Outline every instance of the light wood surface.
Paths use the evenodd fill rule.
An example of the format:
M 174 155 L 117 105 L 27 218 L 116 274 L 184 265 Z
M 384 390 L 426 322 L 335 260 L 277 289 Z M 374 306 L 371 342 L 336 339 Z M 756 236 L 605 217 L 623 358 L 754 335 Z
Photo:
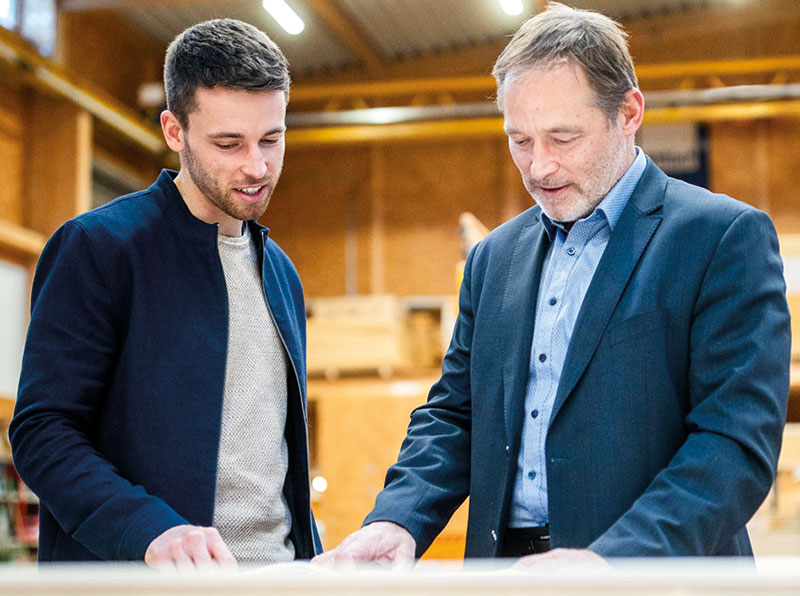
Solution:
M 569 572 L 528 574 L 500 568 L 496 561 L 479 561 L 464 568 L 440 563 L 420 564 L 414 571 L 363 569 L 346 572 L 323 570 L 300 564 L 280 565 L 234 574 L 161 573 L 137 566 L 115 564 L 97 565 L 53 566 L 43 569 L 6 567 L 0 570 L 0 595 L 39 596 L 52 594 L 89 596 L 110 594 L 121 595 L 171 596 L 221 594 L 264 596 L 273 594 L 301 596 L 372 594 L 387 596 L 467 595 L 520 596 L 534 593 L 541 596 L 647 595 L 652 596 L 696 595 L 767 596 L 795 596 L 800 590 L 800 561 L 796 558 L 764 558 L 755 568 L 751 563 L 701 559 L 687 561 L 673 560 L 618 561 L 612 569 L 574 569 Z

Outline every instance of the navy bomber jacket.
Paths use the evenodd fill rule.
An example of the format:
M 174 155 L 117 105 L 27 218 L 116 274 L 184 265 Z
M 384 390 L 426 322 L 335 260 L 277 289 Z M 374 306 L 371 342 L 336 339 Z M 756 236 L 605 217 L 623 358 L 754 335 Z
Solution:
M 212 525 L 228 331 L 227 289 L 217 247 L 217 225 L 202 222 L 191 215 L 171 179 L 176 173 L 164 171 L 149 189 L 122 197 L 65 223 L 50 239 L 40 259 L 33 283 L 31 319 L 25 348 L 16 409 L 10 429 L 14 460 L 21 476 L 40 499 L 40 561 L 111 560 L 142 560 L 150 541 L 170 527 L 183 524 Z M 290 460 L 284 490 L 293 518 L 291 534 L 298 558 L 311 558 L 319 548 L 310 503 L 306 417 L 305 311 L 301 284 L 293 264 L 259 224 L 248 221 L 253 237 L 262 243 L 262 274 L 268 305 L 290 358 L 286 434 Z

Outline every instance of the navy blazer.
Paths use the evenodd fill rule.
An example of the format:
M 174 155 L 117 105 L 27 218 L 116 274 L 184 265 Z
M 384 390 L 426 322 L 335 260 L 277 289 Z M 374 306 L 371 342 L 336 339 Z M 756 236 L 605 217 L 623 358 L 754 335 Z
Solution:
M 745 525 L 766 495 L 774 479 L 788 400 L 790 348 L 790 323 L 776 233 L 767 215 L 745 204 L 672 179 L 649 162 L 612 235 L 582 304 L 561 376 L 546 440 L 549 520 L 552 547 L 589 548 L 604 556 L 691 555 L 751 555 Z M 414 411 L 397 463 L 387 472 L 386 484 L 366 522 L 389 520 L 406 527 L 416 539 L 418 556 L 425 551 L 466 496 L 470 496 L 466 557 L 496 557 L 507 525 L 520 441 L 538 284 L 549 242 L 535 206 L 490 233 L 469 255 L 460 294 L 460 310 L 440 380 L 433 386 L 427 403 Z
M 166 170 L 148 190 L 119 198 L 64 224 L 49 241 L 39 261 L 33 285 L 31 319 L 26 343 L 15 414 L 10 429 L 14 460 L 21 477 L 41 499 L 39 558 L 44 561 L 107 560 L 142 560 L 149 543 L 166 529 L 179 524 L 212 525 L 228 334 L 227 289 L 217 247 L 217 225 L 204 223 L 190 213 Z M 248 222 L 254 239 L 261 244 L 262 275 L 268 305 L 289 357 L 287 437 L 290 469 L 283 488 L 292 513 L 291 537 L 298 558 L 309 558 L 315 554 L 315 530 L 310 505 L 306 427 L 305 311 L 301 283 L 290 260 L 256 222 Z

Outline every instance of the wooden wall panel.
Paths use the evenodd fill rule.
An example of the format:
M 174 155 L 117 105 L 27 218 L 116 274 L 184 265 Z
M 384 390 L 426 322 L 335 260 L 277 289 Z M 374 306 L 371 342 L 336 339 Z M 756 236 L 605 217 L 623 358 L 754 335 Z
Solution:
M 322 476 L 328 480 L 327 490 L 313 503 L 316 520 L 324 527 L 323 543 L 326 550 L 335 547 L 348 535 L 359 528 L 364 518 L 374 505 L 376 496 L 383 486 L 387 469 L 396 461 L 402 440 L 405 436 L 411 411 L 426 401 L 428 390 L 437 377 L 418 377 L 396 382 L 377 379 L 353 379 L 334 382 L 312 380 L 309 384 L 310 430 L 313 439 L 312 474 Z M 427 558 L 463 558 L 467 516 L 467 509 L 462 506 L 428 552 Z
M 56 58 L 62 65 L 98 85 L 129 106 L 136 108 L 137 91 L 142 82 L 161 81 L 165 48 L 145 37 L 116 15 L 103 11 L 65 12 L 59 15 L 59 44 Z
M 770 120 L 770 133 L 768 141 L 769 152 L 768 161 L 769 166 L 768 175 L 770 199 L 770 214 L 774 220 L 779 233 L 800 233 L 800 149 L 800 120 L 794 119 Z
M 800 144 L 800 120 L 761 120 L 752 122 L 718 123 L 710 127 L 710 177 L 712 190 L 728 194 L 768 212 L 774 220 L 779 233 L 800 233 L 800 209 L 798 205 L 796 173 L 800 170 L 800 154 L 796 149 Z
M 369 182 L 369 156 L 366 148 L 328 148 L 292 151 L 288 149 L 283 174 L 262 223 L 271 228 L 271 235 L 287 253 L 297 266 L 307 295 L 312 296 L 342 295 L 346 293 L 346 277 L 356 275 L 359 281 L 363 274 L 358 263 L 363 260 L 360 247 L 350 258 L 355 260 L 347 262 L 350 271 L 346 271 L 346 253 L 348 237 L 356 239 L 366 232 L 369 222 L 368 186 Z
M 2 190 L 0 194 L 0 219 L 19 225 L 23 222 L 24 214 L 22 189 L 23 185 L 23 94 L 19 90 L 0 85 L 0 181 L 2 181 Z
M 490 229 L 500 224 L 503 207 L 503 176 L 499 161 L 506 158 L 498 141 L 483 139 L 409 145 L 401 144 L 386 147 L 384 204 L 386 244 L 386 292 L 403 295 L 455 293 L 454 270 L 462 256 L 458 217 L 461 212 L 470 211 Z
M 490 230 L 533 204 L 522 184 L 503 139 L 482 139 L 470 141 L 412 142 L 392 144 L 289 150 L 281 180 L 262 223 L 273 229 L 271 233 L 296 264 L 308 296 L 381 293 L 404 295 L 438 295 L 455 293 L 455 267 L 463 259 L 458 217 L 464 211 L 472 211 Z
M 744 3 L 738 6 L 720 5 L 673 15 L 623 22 L 630 35 L 631 51 L 637 63 L 650 63 L 742 58 L 767 55 L 797 54 L 797 33 L 800 29 L 800 5 L 794 0 L 773 0 L 768 3 Z
M 755 154 L 758 148 L 757 137 L 766 134 L 763 123 L 746 122 L 716 123 L 709 127 L 709 154 L 710 186 L 713 191 L 727 194 L 753 205 L 764 205 L 766 185 L 758 178 L 756 170 L 757 161 Z

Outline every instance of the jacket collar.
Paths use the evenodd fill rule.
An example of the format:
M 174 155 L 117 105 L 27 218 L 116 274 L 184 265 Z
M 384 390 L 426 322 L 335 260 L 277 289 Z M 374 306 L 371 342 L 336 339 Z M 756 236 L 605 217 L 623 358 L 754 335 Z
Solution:
M 662 219 L 662 209 L 668 178 L 648 157 L 647 166 L 623 213 L 603 255 L 585 297 L 576 322 L 564 364 L 551 417 L 551 423 L 566 399 L 578 383 L 593 355 L 634 270 Z
M 192 214 L 173 181 L 179 172 L 173 170 L 163 169 L 155 182 L 150 186 L 149 191 L 155 199 L 160 208 L 177 230 L 192 240 L 206 244 L 216 245 L 218 232 L 218 224 L 209 224 L 199 219 Z M 246 223 L 254 237 L 259 238 L 263 235 L 265 240 L 270 230 L 254 220 Z

